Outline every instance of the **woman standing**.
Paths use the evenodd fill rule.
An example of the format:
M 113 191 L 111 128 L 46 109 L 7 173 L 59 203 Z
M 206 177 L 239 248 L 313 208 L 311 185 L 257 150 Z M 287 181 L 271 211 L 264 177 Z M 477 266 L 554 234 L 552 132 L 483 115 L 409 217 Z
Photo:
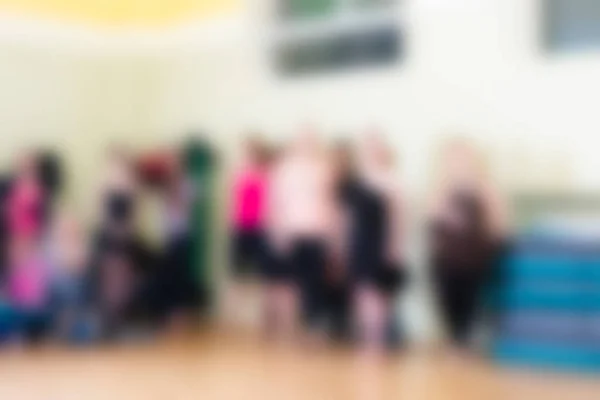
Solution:
M 264 144 L 258 138 L 252 137 L 246 139 L 243 144 L 241 161 L 235 170 L 231 189 L 232 203 L 230 217 L 230 243 L 231 247 L 230 258 L 234 280 L 231 305 L 231 313 L 235 312 L 237 319 L 241 319 L 239 311 L 244 303 L 256 294 L 250 280 L 259 278 L 265 271 L 267 259 L 266 225 L 267 203 L 270 161 Z M 270 298 L 270 286 L 267 280 L 266 297 Z M 267 319 L 269 313 L 266 309 Z
M 47 309 L 49 293 L 49 271 L 40 248 L 43 230 L 43 190 L 37 168 L 37 158 L 35 153 L 26 153 L 20 158 L 15 177 L 7 201 L 7 217 L 9 237 L 9 279 L 8 284 L 11 302 L 19 317 L 20 328 L 27 339 L 38 340 L 48 327 L 48 316 Z
M 506 232 L 506 214 L 495 187 L 485 172 L 484 166 L 477 151 L 465 141 L 456 140 L 446 144 L 442 150 L 438 180 L 430 211 L 430 252 L 433 274 L 443 321 L 452 344 L 461 347 L 467 346 L 479 305 L 482 286 L 490 272 L 494 259 L 494 250 Z
M 327 154 L 322 150 L 317 136 L 311 131 L 303 131 L 294 140 L 280 159 L 274 171 L 270 201 L 270 239 L 274 245 L 278 261 L 279 301 L 279 316 L 284 318 L 282 326 L 286 333 L 291 334 L 298 319 L 298 309 L 302 312 L 302 320 L 312 334 L 320 335 L 325 309 L 324 286 L 328 254 L 335 226 L 335 198 L 334 175 Z
M 266 151 L 263 144 L 256 139 L 247 139 L 244 144 L 242 160 L 235 172 L 232 188 L 233 203 L 230 224 L 232 244 L 231 260 L 234 273 L 238 279 L 260 272 L 264 255 L 266 199 L 268 186 L 268 175 L 269 171 Z
M 393 171 L 392 157 L 387 146 L 377 134 L 370 134 L 362 139 L 358 148 L 358 166 L 355 176 L 346 186 L 344 195 L 349 219 L 349 271 L 354 287 L 355 310 L 359 338 L 367 350 L 378 352 L 384 348 L 387 329 L 392 318 L 392 306 L 395 292 L 403 275 L 402 264 L 402 224 L 401 198 L 398 183 Z
M 355 165 L 351 144 L 345 140 L 335 144 L 332 150 L 332 156 L 335 184 L 336 210 L 338 227 L 336 231 L 328 265 L 325 284 L 325 294 L 330 336 L 335 340 L 347 341 L 351 336 L 352 305 L 351 286 L 347 266 L 349 260 L 347 249 L 348 234 L 346 225 L 343 217 L 347 199 L 346 195 L 349 187 L 353 182 L 355 175 Z
M 158 284 L 161 290 L 162 303 L 160 307 L 160 313 L 169 331 L 174 333 L 184 332 L 192 326 L 195 321 L 196 312 L 200 304 L 200 289 L 193 272 L 193 247 L 191 231 L 191 214 L 194 197 L 194 192 L 191 181 L 187 176 L 184 170 L 182 152 L 177 149 L 173 149 L 164 155 L 165 159 L 166 177 L 163 188 L 163 243 L 165 251 L 164 259 L 158 270 Z

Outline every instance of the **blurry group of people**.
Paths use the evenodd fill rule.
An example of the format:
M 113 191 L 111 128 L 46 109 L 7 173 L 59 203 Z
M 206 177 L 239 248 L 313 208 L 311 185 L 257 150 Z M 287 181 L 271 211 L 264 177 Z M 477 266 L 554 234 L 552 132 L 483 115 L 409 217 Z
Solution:
M 401 336 L 395 299 L 410 280 L 405 249 L 405 233 L 408 226 L 406 200 L 396 172 L 394 156 L 382 135 L 377 132 L 368 132 L 354 141 L 327 145 L 312 130 L 304 130 L 276 151 L 258 136 L 249 137 L 244 143 L 240 165 L 236 169 L 231 183 L 230 232 L 232 273 L 237 279 L 234 291 L 242 291 L 248 276 L 259 277 L 263 295 L 262 320 L 265 334 L 279 339 L 304 338 L 310 341 L 321 341 L 331 337 L 359 343 L 367 349 L 382 350 L 390 344 L 398 343 Z M 449 336 L 456 344 L 466 345 L 480 301 L 481 291 L 491 274 L 498 252 L 506 236 L 504 207 L 494 186 L 483 171 L 477 152 L 465 142 L 457 140 L 445 146 L 441 159 L 441 166 L 427 218 L 429 268 Z
M 52 338 L 72 343 L 117 338 L 140 331 L 150 332 L 191 322 L 200 303 L 200 291 L 191 275 L 191 247 L 189 215 L 193 194 L 185 169 L 183 152 L 176 148 L 137 158 L 123 148 L 114 146 L 108 152 L 97 210 L 98 216 L 95 226 L 85 227 L 60 200 L 66 174 L 60 156 L 52 152 L 34 151 L 20 155 L 16 164 L 2 181 L 0 193 L 0 342 L 38 341 Z M 160 246 L 151 246 L 139 232 L 139 199 L 146 189 L 159 195 L 163 210 L 162 239 Z
M 59 155 L 40 150 L 22 154 L 8 175 L 0 181 L 0 341 L 37 340 L 49 337 L 81 342 L 122 337 L 126 334 L 191 327 L 207 300 L 207 291 L 195 273 L 195 238 L 192 211 L 198 195 L 212 188 L 199 188 L 190 175 L 188 152 L 178 148 L 135 156 L 118 146 L 109 149 L 97 207 L 98 217 L 93 227 L 86 227 L 59 201 L 64 185 L 64 169 Z M 311 129 L 302 131 L 277 151 L 258 136 L 248 137 L 243 144 L 243 154 L 229 186 L 230 261 L 236 284 L 233 308 L 242 310 L 247 303 L 243 295 L 246 278 L 259 277 L 262 302 L 262 325 L 267 336 L 284 340 L 300 337 L 316 343 L 330 338 L 361 343 L 367 349 L 380 350 L 401 340 L 396 300 L 410 280 L 406 246 L 408 210 L 390 144 L 376 131 L 357 136 L 357 140 L 328 145 Z M 467 345 L 481 301 L 482 290 L 494 274 L 494 265 L 508 238 L 508 217 L 499 192 L 487 173 L 480 154 L 465 141 L 453 141 L 445 145 L 439 159 L 440 166 L 426 215 L 428 267 L 442 317 L 453 343 Z M 140 198 L 151 193 L 161 199 L 161 245 L 152 247 L 143 237 L 139 222 Z M 210 236 L 214 229 L 206 220 L 203 232 Z

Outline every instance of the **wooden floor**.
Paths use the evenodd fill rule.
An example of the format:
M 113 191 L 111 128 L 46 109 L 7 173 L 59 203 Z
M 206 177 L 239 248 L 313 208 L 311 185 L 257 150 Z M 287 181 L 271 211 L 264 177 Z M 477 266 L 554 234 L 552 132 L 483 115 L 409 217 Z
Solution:
M 199 338 L 156 344 L 82 350 L 39 349 L 35 350 L 11 350 L 0 355 L 0 400 L 83 400 L 106 399 L 112 400 L 247 399 L 276 400 L 313 399 L 333 400 L 338 399 L 499 400 L 541 399 L 546 400 L 573 400 L 600 399 L 600 382 L 581 378 L 498 369 L 481 361 L 456 359 L 440 352 L 435 354 L 414 350 L 393 356 L 386 360 L 367 361 L 348 350 L 315 350 L 282 348 L 264 344 L 257 340 L 212 333 Z

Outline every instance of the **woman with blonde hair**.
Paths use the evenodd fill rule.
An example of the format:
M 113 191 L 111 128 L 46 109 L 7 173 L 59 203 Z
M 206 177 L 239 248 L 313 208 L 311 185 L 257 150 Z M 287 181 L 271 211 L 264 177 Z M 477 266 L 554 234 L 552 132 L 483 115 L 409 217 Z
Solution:
M 488 174 L 482 154 L 474 145 L 463 139 L 456 138 L 445 142 L 440 151 L 437 178 L 429 209 L 430 261 L 442 318 L 448 335 L 453 345 L 463 348 L 468 345 L 475 318 L 480 304 L 480 297 L 483 286 L 492 269 L 498 244 L 502 242 L 507 232 L 507 220 L 506 211 L 497 188 Z
M 332 241 L 335 234 L 335 177 L 331 161 L 321 145 L 317 135 L 312 129 L 303 129 L 291 142 L 274 167 L 270 188 L 269 211 L 269 239 L 274 249 L 274 258 L 278 260 L 273 272 L 279 287 L 278 312 L 279 316 L 284 318 L 280 325 L 282 329 L 291 334 L 301 310 L 301 318 L 309 330 L 311 339 L 321 336 L 324 313 L 324 286 L 327 263 Z
M 353 288 L 354 303 L 359 339 L 367 351 L 377 353 L 384 349 L 386 334 L 392 320 L 394 295 L 405 276 L 403 265 L 403 222 L 402 197 L 393 166 L 393 158 L 388 146 L 377 132 L 372 132 L 361 138 L 357 148 L 357 165 L 353 178 L 346 187 L 344 195 L 348 226 L 348 271 Z

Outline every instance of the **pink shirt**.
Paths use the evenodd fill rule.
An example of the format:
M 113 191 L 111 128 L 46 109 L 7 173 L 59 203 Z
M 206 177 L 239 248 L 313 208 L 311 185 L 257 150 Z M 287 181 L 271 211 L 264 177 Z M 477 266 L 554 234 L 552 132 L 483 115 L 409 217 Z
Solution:
M 268 180 L 266 171 L 260 169 L 256 168 L 247 168 L 238 173 L 234 182 L 233 191 L 234 200 L 232 222 L 235 228 L 245 230 L 262 228 L 265 218 L 266 210 L 267 184 Z
M 272 201 L 278 233 L 282 238 L 292 238 L 300 236 L 330 237 L 332 228 L 335 224 L 336 206 L 332 176 L 329 171 L 328 165 L 320 159 L 302 156 L 291 156 L 279 165 L 273 174 L 272 185 L 273 196 Z
M 39 308 L 45 304 L 47 292 L 46 268 L 42 260 L 34 255 L 32 255 L 15 265 L 10 277 L 10 296 L 14 304 L 19 308 L 32 309 Z
M 8 206 L 8 215 L 10 230 L 13 237 L 26 238 L 30 238 L 34 236 L 38 233 L 41 226 L 41 212 L 42 192 L 40 187 L 34 180 L 17 180 L 10 196 Z

